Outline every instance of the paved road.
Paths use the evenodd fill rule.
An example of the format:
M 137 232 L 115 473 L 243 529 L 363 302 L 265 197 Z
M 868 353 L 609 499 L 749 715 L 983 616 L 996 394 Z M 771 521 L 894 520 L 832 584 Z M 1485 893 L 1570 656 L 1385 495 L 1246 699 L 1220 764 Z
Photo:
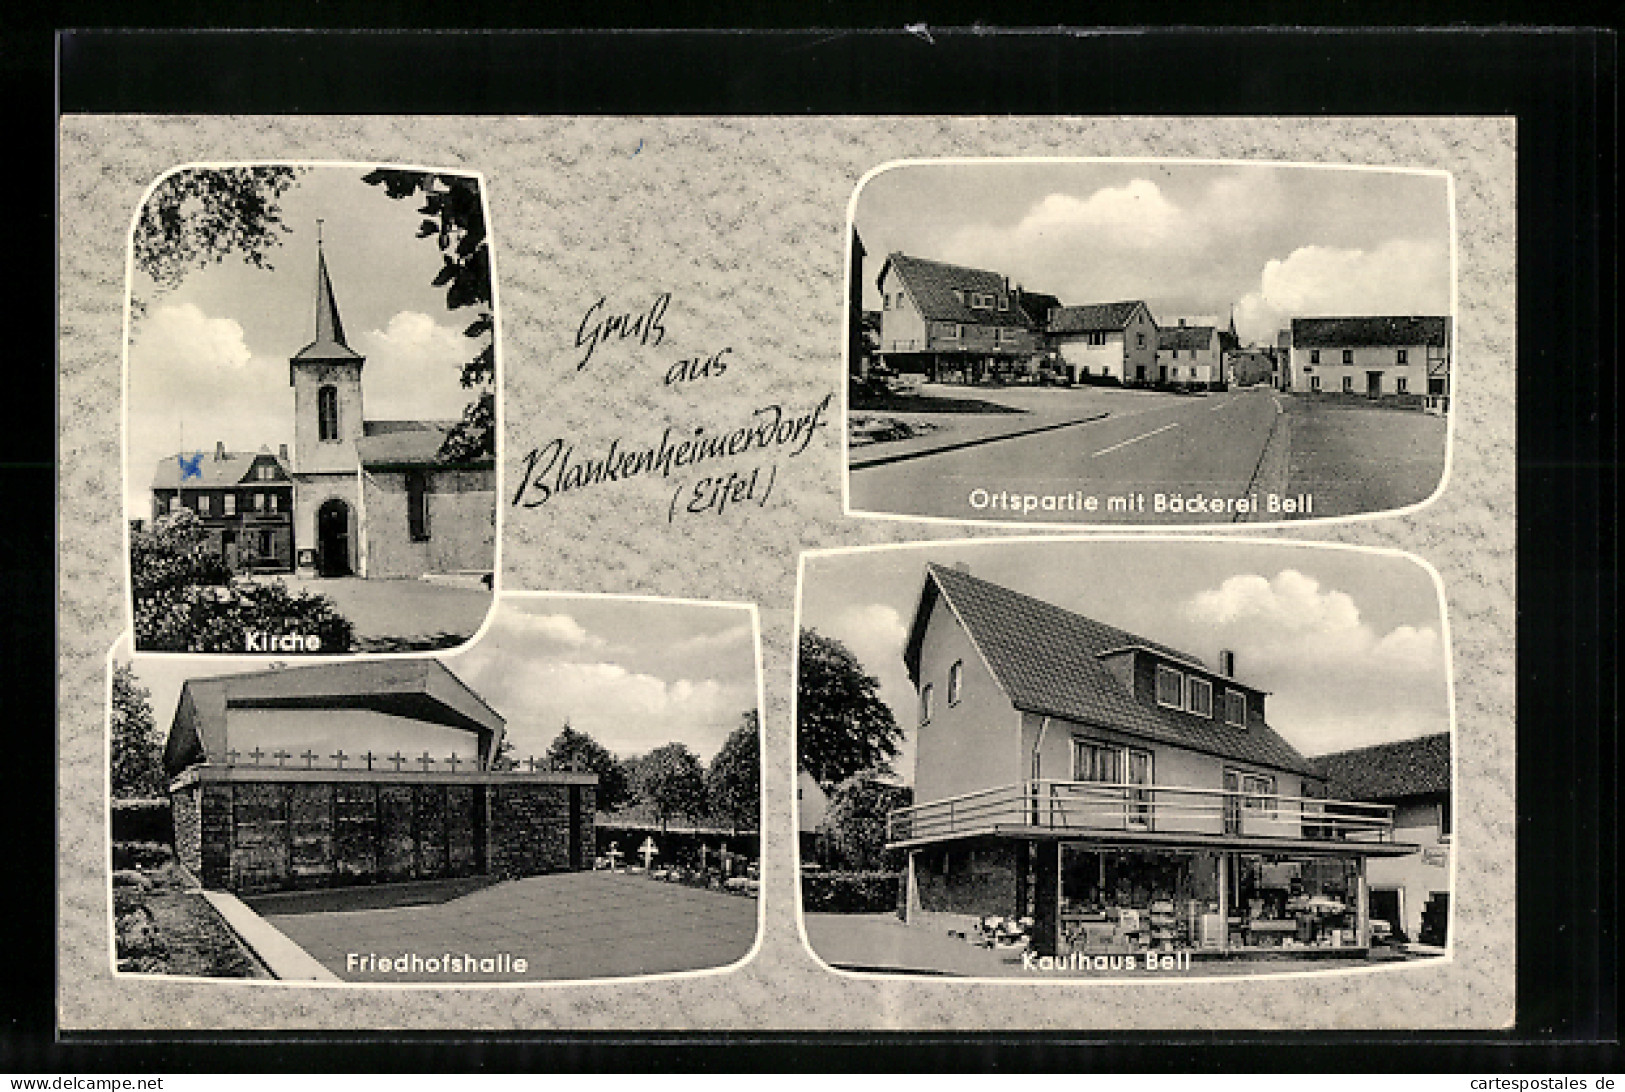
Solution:
M 652 880 L 640 874 L 585 872 L 548 875 L 498 883 L 472 892 L 448 883 L 444 900 L 385 908 L 376 907 L 376 893 L 368 888 L 354 892 L 357 904 L 371 909 L 333 910 L 338 892 L 323 892 L 318 900 L 297 894 L 245 898 L 258 914 L 344 980 L 362 982 L 511 982 L 617 977 L 723 967 L 742 959 L 754 945 L 757 929 L 757 900 Z M 353 952 L 360 957 L 441 959 L 447 954 L 485 959 L 507 955 L 510 961 L 492 973 L 410 970 L 405 974 L 358 968 L 347 959 Z M 516 957 L 527 961 L 523 972 L 512 969 Z
M 1440 486 L 1446 459 L 1448 426 L 1445 418 L 1412 411 L 1376 409 L 1284 395 L 1291 435 L 1289 490 L 1312 492 L 1316 499 L 1316 514 L 1337 515 L 1394 510 L 1424 501 Z
M 1270 390 L 1258 388 L 1199 396 L 1162 395 L 1115 399 L 1108 417 L 1095 421 L 851 472 L 851 499 L 853 510 L 1021 522 L 1075 523 L 1227 523 L 1238 519 L 1234 506 L 1192 513 L 1174 508 L 1173 498 L 1231 501 L 1248 497 L 1281 409 Z M 1258 482 L 1260 504 L 1268 492 L 1285 487 L 1280 483 Z M 1084 507 L 1090 497 L 1099 505 L 1093 512 Z M 1284 519 L 1292 516 L 1266 513 L 1262 518 Z M 1168 506 L 1157 511 L 1159 494 Z

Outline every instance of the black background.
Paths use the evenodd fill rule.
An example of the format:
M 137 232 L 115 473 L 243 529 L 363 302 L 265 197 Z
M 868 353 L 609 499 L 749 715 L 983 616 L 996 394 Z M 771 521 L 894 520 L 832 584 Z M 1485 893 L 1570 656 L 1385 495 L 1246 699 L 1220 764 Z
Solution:
M 1616 43 L 1611 31 L 1405 29 L 995 32 L 985 28 L 653 33 L 70 33 L 8 26 L 0 40 L 0 65 L 8 127 L 8 383 L 0 462 L 8 518 L 0 521 L 0 604 L 4 610 L 4 710 L 8 864 L 0 1070 L 21 1073 L 275 1069 L 372 1072 L 441 1069 L 913 1070 L 1456 1071 L 1617 1072 L 1616 709 L 1617 414 L 1614 238 Z M 377 1042 L 307 1035 L 298 1047 L 205 1037 L 54 1039 L 54 606 L 54 330 L 43 318 L 54 311 L 54 104 L 63 112 L 596 114 L 823 114 L 1514 115 L 1518 121 L 1519 382 L 1518 387 L 1518 1024 L 1502 1033 L 1219 1035 L 715 1035 L 638 1037 L 645 1050 L 618 1049 L 628 1034 L 464 1039 L 395 1033 Z M 118 9 L 88 5 L 72 21 L 91 26 L 127 17 Z M 851 9 L 819 5 L 798 14 L 815 22 L 848 22 Z M 336 20 L 351 9 L 313 5 L 289 25 Z M 174 23 L 220 17 L 214 7 L 172 5 Z M 382 4 L 368 16 L 407 21 L 411 9 Z M 1415 4 L 1403 15 L 1444 18 L 1438 5 Z M 1360 13 L 1342 5 L 1318 5 L 1337 19 Z

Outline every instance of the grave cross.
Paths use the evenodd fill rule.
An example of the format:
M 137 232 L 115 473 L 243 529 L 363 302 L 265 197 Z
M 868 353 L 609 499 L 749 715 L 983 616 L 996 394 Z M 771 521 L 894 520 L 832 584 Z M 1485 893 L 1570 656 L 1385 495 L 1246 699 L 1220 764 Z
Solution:
M 612 841 L 609 845 L 605 855 L 610 861 L 610 871 L 615 871 L 620 858 L 624 856 L 624 853 L 618 849 L 618 842 Z
M 344 769 L 344 765 L 350 756 L 346 755 L 341 748 L 330 756 L 335 760 L 337 769 Z
M 452 773 L 455 773 L 460 760 L 456 754 L 452 753 L 448 757 L 447 761 Z
M 533 756 L 528 756 L 527 762 L 530 772 L 537 772 L 539 767 L 538 760 Z
M 702 842 L 698 845 L 699 865 L 699 869 L 702 874 L 706 872 L 707 859 L 709 848 Z
M 398 751 L 393 755 L 388 757 L 386 760 L 394 764 L 395 772 L 400 772 L 403 763 L 408 761 L 404 755 Z
M 305 760 L 307 769 L 312 767 L 314 762 L 319 756 L 309 748 L 307 746 L 307 750 L 300 756 Z
M 285 760 L 290 757 L 294 757 L 291 754 L 280 748 L 270 756 L 275 758 L 279 767 L 285 765 Z
M 653 842 L 651 837 L 646 837 L 643 844 L 638 851 L 643 859 L 645 869 L 650 868 L 653 857 L 659 854 L 659 850 Z
M 429 772 L 429 767 L 437 761 L 430 755 L 427 749 L 417 760 L 422 766 L 425 773 Z
M 261 760 L 266 757 L 265 753 L 260 747 L 256 746 L 254 750 L 250 752 L 248 756 L 252 761 L 253 765 L 257 766 L 261 764 Z
M 373 769 L 373 764 L 375 757 L 383 757 L 381 756 L 375 756 L 374 753 L 369 750 L 363 756 L 366 762 L 366 767 L 369 771 Z
M 236 765 L 241 753 L 235 749 L 228 749 L 225 754 L 227 765 L 232 766 Z

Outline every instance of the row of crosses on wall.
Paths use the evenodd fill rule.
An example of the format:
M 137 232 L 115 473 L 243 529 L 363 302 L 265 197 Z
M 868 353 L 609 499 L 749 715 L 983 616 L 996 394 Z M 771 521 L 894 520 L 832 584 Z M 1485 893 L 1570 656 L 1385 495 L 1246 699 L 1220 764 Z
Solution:
M 407 756 L 398 751 L 392 755 L 381 755 L 369 751 L 357 756 L 348 755 L 341 749 L 325 757 L 332 760 L 332 768 L 342 769 L 389 770 L 400 773 L 416 765 L 424 772 L 430 772 L 437 764 L 455 773 L 460 766 L 478 766 L 473 760 L 452 753 L 443 759 L 434 758 L 427 750 L 418 756 Z M 230 748 L 225 754 L 227 766 L 241 765 L 286 767 L 290 759 L 302 760 L 304 769 L 317 768 L 318 761 L 324 757 L 308 748 L 299 755 L 280 749 L 269 753 L 258 747 L 246 754 Z M 516 761 L 506 772 L 547 772 L 557 769 L 548 759 L 529 756 L 522 762 Z M 573 763 L 565 769 L 574 770 Z M 321 768 L 330 768 L 324 763 Z

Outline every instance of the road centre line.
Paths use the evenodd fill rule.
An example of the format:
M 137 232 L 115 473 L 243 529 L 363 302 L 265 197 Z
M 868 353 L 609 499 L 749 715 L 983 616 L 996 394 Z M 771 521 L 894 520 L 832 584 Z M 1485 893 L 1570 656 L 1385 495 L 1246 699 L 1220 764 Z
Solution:
M 1111 446 L 1096 452 L 1090 457 L 1098 457 L 1161 433 L 1170 429 L 1179 427 L 1179 422 L 1173 422 L 1152 431 Z

